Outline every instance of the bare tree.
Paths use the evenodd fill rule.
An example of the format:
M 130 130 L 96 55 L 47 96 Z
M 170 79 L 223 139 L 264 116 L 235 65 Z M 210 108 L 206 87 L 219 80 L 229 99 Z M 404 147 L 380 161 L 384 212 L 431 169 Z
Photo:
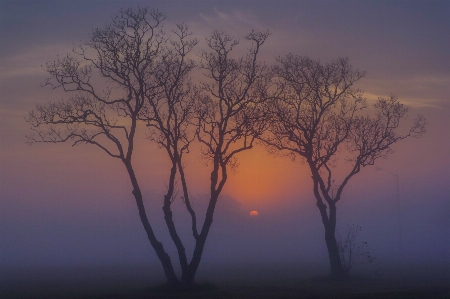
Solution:
M 353 225 L 347 225 L 345 230 L 336 233 L 336 237 L 337 241 L 340 258 L 343 267 L 345 272 L 349 273 L 351 269 L 355 266 L 373 262 L 375 258 L 370 253 L 368 247 L 368 243 L 365 241 L 359 242 L 358 237 L 361 230 L 361 226 L 352 224 Z
M 194 283 L 195 272 L 188 260 L 184 246 L 176 228 L 172 215 L 171 207 L 176 195 L 176 181 L 177 173 L 181 180 L 183 193 L 183 200 L 187 209 L 191 216 L 191 225 L 194 238 L 198 237 L 196 216 L 190 202 L 188 188 L 182 162 L 184 154 L 189 151 L 189 146 L 195 137 L 195 131 L 192 126 L 194 115 L 194 101 L 198 92 L 191 83 L 189 75 L 196 65 L 193 60 L 186 58 L 197 43 L 197 39 L 187 40 L 190 34 L 186 25 L 177 25 L 178 29 L 173 32 L 179 39 L 171 42 L 172 47 L 164 52 L 161 60 L 155 70 L 155 78 L 158 83 L 160 92 L 154 97 L 148 99 L 147 104 L 142 111 L 140 119 L 146 121 L 150 131 L 147 138 L 157 143 L 159 147 L 165 149 L 171 162 L 171 169 L 167 184 L 168 188 L 164 198 L 163 210 L 165 221 L 172 239 L 177 249 L 182 272 L 181 281 L 182 285 L 190 285 Z
M 28 136 L 29 143 L 42 142 L 48 143 L 73 142 L 73 145 L 88 144 L 97 146 L 109 155 L 122 161 L 129 175 L 140 217 L 149 240 L 162 264 L 169 285 L 192 285 L 198 268 L 211 224 L 216 202 L 226 180 L 227 166 L 236 166 L 234 157 L 238 152 L 252 148 L 254 139 L 263 131 L 263 110 L 258 105 L 263 101 L 266 86 L 269 82 L 267 69 L 255 59 L 268 34 L 252 32 L 246 37 L 254 45 L 246 57 L 236 60 L 229 58 L 228 53 L 237 43 L 228 44 L 231 40 L 227 35 L 215 32 L 207 41 L 213 52 L 202 54 L 203 62 L 202 67 L 210 73 L 213 83 L 205 83 L 202 90 L 192 85 L 190 75 L 197 64 L 188 57 L 198 40 L 190 38 L 186 25 L 177 25 L 172 38 L 158 29 L 165 16 L 159 11 L 139 8 L 123 10 L 107 28 L 94 30 L 88 41 L 73 50 L 73 54 L 46 64 L 45 70 L 51 75 L 44 84 L 73 94 L 69 100 L 37 106 L 26 118 L 34 132 Z M 170 257 L 155 235 L 146 213 L 140 187 L 133 168 L 132 157 L 138 122 L 146 124 L 149 130 L 147 137 L 167 152 L 171 165 L 163 207 L 164 218 L 171 237 L 177 249 L 182 272 L 181 281 L 177 277 Z M 214 169 L 211 176 L 211 199 L 201 231 L 197 230 L 197 216 L 191 204 L 183 163 L 183 156 L 189 152 L 189 145 L 196 138 L 208 146 L 204 156 L 213 159 Z M 172 204 L 177 194 L 176 187 L 177 176 L 181 181 L 183 194 L 182 199 L 191 217 L 192 234 L 195 239 L 195 249 L 190 262 L 172 216 Z M 208 141 L 205 135 L 215 139 Z
M 204 222 L 200 232 L 196 237 L 196 243 L 191 267 L 195 270 L 200 260 L 208 233 L 212 224 L 214 212 L 219 196 L 227 180 L 229 168 L 234 169 L 238 166 L 236 156 L 240 152 L 251 149 L 256 139 L 267 128 L 266 113 L 262 108 L 262 104 L 267 98 L 270 85 L 270 73 L 265 65 L 257 61 L 257 56 L 269 33 L 251 32 L 244 38 L 252 43 L 247 55 L 238 59 L 232 58 L 230 54 L 238 43 L 234 38 L 222 32 L 215 31 L 207 41 L 210 52 L 203 52 L 201 66 L 207 79 L 201 87 L 202 95 L 196 100 L 197 139 L 203 145 L 202 153 L 204 157 L 212 167 L 210 178 L 210 196 Z
M 195 45 L 195 41 L 185 42 L 185 28 L 179 25 L 178 40 L 168 44 L 169 38 L 159 29 L 166 16 L 158 11 L 145 8 L 123 10 L 112 20 L 112 24 L 102 29 L 95 29 L 84 44 L 74 49 L 72 54 L 46 64 L 45 69 L 50 76 L 44 84 L 74 95 L 69 100 L 37 106 L 26 118 L 34 133 L 28 136 L 29 143 L 40 142 L 50 143 L 71 142 L 75 145 L 84 144 L 95 145 L 112 157 L 122 161 L 130 178 L 140 218 L 149 240 L 162 264 L 167 280 L 170 284 L 178 284 L 179 280 L 175 274 L 172 263 L 161 242 L 156 238 L 147 216 L 139 184 L 134 171 L 132 158 L 138 124 L 144 113 L 149 111 L 148 105 L 166 97 L 172 98 L 187 93 L 183 87 L 186 74 L 193 68 L 192 63 L 183 61 L 184 55 Z M 181 155 L 190 142 L 183 134 L 184 119 L 173 124 L 176 128 L 166 134 L 177 132 L 174 139 L 169 139 L 166 149 L 171 153 Z M 178 146 L 181 142 L 181 149 L 176 148 L 171 152 L 170 146 Z M 172 125 L 173 115 L 165 120 Z M 156 121 L 161 115 L 155 113 L 153 120 Z M 172 94 L 163 94 L 169 89 Z
M 246 38 L 254 43 L 247 57 L 236 60 L 229 58 L 228 54 L 237 43 L 235 40 L 227 49 L 227 44 L 232 39 L 223 33 L 214 32 L 211 38 L 207 39 L 208 46 L 214 51 L 202 53 L 203 62 L 201 67 L 207 71 L 207 78 L 213 79 L 213 83 L 204 83 L 201 89 L 192 86 L 187 76 L 195 66 L 194 62 L 185 58 L 197 42 L 196 40 L 186 41 L 189 35 L 186 26 L 179 25 L 177 34 L 180 40 L 172 43 L 173 49 L 164 54 L 155 76 L 161 87 L 161 93 L 150 99 L 142 114 L 141 119 L 145 120 L 150 128 L 149 138 L 166 150 L 172 165 L 168 183 L 168 190 L 165 196 L 163 209 L 166 223 L 177 250 L 182 272 L 181 281 L 182 285 L 192 285 L 202 256 L 205 243 L 212 223 L 215 205 L 226 179 L 227 166 L 235 167 L 234 155 L 243 150 L 251 149 L 254 139 L 262 132 L 264 126 L 263 109 L 258 105 L 264 101 L 267 87 L 270 82 L 266 68 L 256 60 L 260 48 L 269 34 L 252 32 Z M 204 155 L 207 159 L 216 157 L 216 163 L 211 176 L 216 178 L 211 184 L 213 192 L 211 196 L 205 219 L 200 231 L 197 227 L 197 215 L 191 204 L 183 163 L 183 156 L 187 152 L 195 134 L 200 142 L 209 145 Z M 192 235 L 196 241 L 192 257 L 189 262 L 185 248 L 173 220 L 171 206 L 174 199 L 175 185 L 177 174 L 181 181 L 183 194 L 182 199 L 191 218 Z M 220 140 L 220 144 L 216 144 L 205 136 Z M 214 98 L 210 95 L 227 94 L 227 96 Z M 218 183 L 219 169 L 223 176 Z M 218 111 L 226 106 L 227 110 L 222 113 Z M 218 77 L 209 76 L 210 72 Z M 221 88 L 216 84 L 220 80 Z M 192 130 L 193 126 L 198 130 Z M 213 155 L 209 150 L 213 149 Z
M 407 107 L 398 102 L 396 97 L 381 98 L 373 105 L 374 115 L 362 115 L 367 106 L 362 92 L 354 87 L 355 83 L 364 76 L 363 72 L 353 69 L 348 60 L 343 58 L 324 64 L 306 57 L 301 57 L 290 54 L 277 59 L 278 64 L 274 68 L 277 85 L 277 99 L 270 102 L 269 109 L 272 114 L 270 132 L 262 138 L 271 151 L 282 151 L 293 158 L 302 157 L 312 173 L 313 191 L 325 230 L 325 238 L 330 262 L 331 274 L 335 276 L 341 276 L 346 274 L 341 261 L 335 235 L 336 223 L 336 204 L 341 200 L 343 191 L 350 179 L 364 167 L 374 164 L 378 158 L 387 156 L 391 151 L 392 145 L 410 136 L 421 136 L 425 131 L 425 119 L 419 115 L 408 132 L 404 134 L 397 133 L 401 120 L 405 118 L 408 111 Z M 338 158 L 344 158 L 347 163 L 345 169 L 349 171 L 338 181 L 335 169 L 339 163 Z

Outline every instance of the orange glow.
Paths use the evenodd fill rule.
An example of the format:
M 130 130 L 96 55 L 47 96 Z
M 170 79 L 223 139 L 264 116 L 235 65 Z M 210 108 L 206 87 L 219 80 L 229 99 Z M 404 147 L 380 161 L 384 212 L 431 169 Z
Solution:
M 275 158 L 267 153 L 264 148 L 258 147 L 248 151 L 239 154 L 238 159 L 239 166 L 236 173 L 230 175 L 227 182 L 226 191 L 231 196 L 239 201 L 250 204 L 259 203 L 266 203 L 279 200 L 280 198 L 289 194 L 297 194 L 302 189 L 302 182 L 308 182 L 308 176 L 307 169 L 300 164 L 292 162 L 289 158 L 281 157 Z
M 253 217 L 257 217 L 259 215 L 258 211 L 254 210 L 250 212 L 250 216 Z

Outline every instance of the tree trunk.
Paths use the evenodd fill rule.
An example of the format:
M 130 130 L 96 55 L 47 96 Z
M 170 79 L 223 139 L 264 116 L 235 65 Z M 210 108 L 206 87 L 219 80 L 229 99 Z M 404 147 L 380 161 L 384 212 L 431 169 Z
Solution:
M 203 252 L 207 234 L 203 236 L 201 233 L 196 241 L 196 243 L 191 261 L 186 272 L 183 273 L 182 278 L 182 284 L 186 285 L 190 285 L 194 284 L 194 279 L 201 260 L 202 254 Z
M 176 275 L 169 255 L 165 251 L 162 243 L 158 241 L 148 220 L 145 209 L 143 201 L 141 192 L 131 164 L 125 163 L 134 189 L 132 192 L 135 198 L 139 213 L 140 219 L 147 234 L 147 236 L 159 259 L 162 264 L 167 281 L 169 285 L 179 285 L 179 281 Z
M 328 256 L 329 256 L 331 276 L 333 277 L 340 278 L 346 276 L 347 272 L 344 269 L 342 265 L 335 235 L 335 229 L 325 226 L 325 239 L 328 251 Z
M 141 221 L 147 234 L 149 240 L 156 253 L 162 264 L 168 284 L 173 285 L 178 285 L 179 281 L 174 271 L 173 266 L 171 262 L 170 256 L 166 253 L 162 244 L 162 243 L 157 240 L 151 227 L 147 217 L 143 203 L 141 194 L 139 188 L 138 190 L 134 189 L 133 193 L 135 197 L 138 208 Z
M 182 278 L 188 270 L 188 265 L 184 246 L 177 232 L 173 218 L 172 212 L 171 210 L 172 198 L 175 186 L 176 162 L 173 163 L 169 180 L 169 184 L 167 193 L 164 197 L 164 203 L 163 208 L 164 218 L 171 237 L 177 249 L 178 255 L 179 260 L 182 272 Z
M 332 277 L 339 278 L 345 277 L 348 273 L 344 269 L 341 261 L 338 247 L 335 234 L 336 224 L 336 207 L 333 203 L 329 205 L 330 211 L 328 215 L 326 211 L 327 207 L 323 204 L 317 204 L 320 211 L 322 220 L 324 226 L 325 232 L 325 240 L 327 247 L 330 265 L 330 273 Z
M 196 240 L 196 243 L 191 261 L 189 265 L 189 269 L 186 276 L 185 275 L 183 283 L 193 283 L 196 272 L 199 266 L 206 241 L 209 231 L 213 221 L 213 216 L 218 197 L 218 192 L 213 192 L 207 211 L 204 222 L 201 232 Z
M 181 270 L 181 282 L 183 283 L 185 279 L 184 278 L 189 271 L 188 266 L 186 255 L 186 251 L 180 238 L 176 230 L 175 225 L 172 218 L 172 212 L 170 208 L 170 200 L 168 194 L 165 197 L 165 202 L 163 207 L 164 215 L 164 220 L 166 221 L 167 227 L 169 230 L 170 236 L 175 245 L 177 249 L 178 254 L 178 258 L 180 262 Z

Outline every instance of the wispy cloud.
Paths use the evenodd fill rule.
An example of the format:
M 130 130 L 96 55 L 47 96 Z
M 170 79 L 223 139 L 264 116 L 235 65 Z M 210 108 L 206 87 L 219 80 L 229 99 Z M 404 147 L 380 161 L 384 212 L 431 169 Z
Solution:
M 0 76 L 2 79 L 15 78 L 22 76 L 39 76 L 43 74 L 42 66 L 48 61 L 55 59 L 57 54 L 62 55 L 72 50 L 72 44 L 62 43 L 55 43 L 42 46 L 28 48 L 27 50 L 1 57 L 0 62 L 2 66 Z
M 239 38 L 243 37 L 247 33 L 252 30 L 267 30 L 268 28 L 261 23 L 255 15 L 245 11 L 237 10 L 226 12 L 222 11 L 215 7 L 212 12 L 208 14 L 200 13 L 197 15 L 201 18 L 197 18 L 188 22 L 193 31 L 200 39 L 204 39 L 204 37 L 209 36 L 213 30 L 217 30 L 224 31 Z
M 199 15 L 201 19 L 210 25 L 213 25 L 214 27 L 208 29 L 214 29 L 223 30 L 232 28 L 241 30 L 256 29 L 261 29 L 264 27 L 258 19 L 257 16 L 251 13 L 240 10 L 235 10 L 228 12 L 221 11 L 217 8 L 214 8 L 213 12 L 208 15 L 200 13 Z
M 392 93 L 398 96 L 400 101 L 412 107 L 430 107 L 450 109 L 450 77 L 444 74 L 443 75 L 425 76 L 409 76 L 405 73 L 404 76 L 400 76 L 388 79 L 384 78 L 376 79 L 366 79 L 362 80 L 363 89 L 366 91 L 365 95 L 369 100 L 387 96 Z

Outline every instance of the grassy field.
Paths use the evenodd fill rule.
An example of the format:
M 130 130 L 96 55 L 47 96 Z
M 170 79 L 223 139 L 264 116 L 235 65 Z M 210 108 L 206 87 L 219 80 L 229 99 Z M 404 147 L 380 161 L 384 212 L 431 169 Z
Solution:
M 311 298 L 382 298 L 450 298 L 450 268 L 446 266 L 408 266 L 401 269 L 397 267 L 360 271 L 346 280 L 336 281 L 325 276 L 324 268 L 311 266 L 260 266 L 256 265 L 214 266 L 204 266 L 198 276 L 199 286 L 192 290 L 172 290 L 165 288 L 162 282 L 162 274 L 157 266 L 133 266 L 59 267 L 2 269 L 0 279 L 0 298 L 5 299 L 46 298 L 89 299 L 138 299 L 142 298 L 157 299 L 201 298 L 234 299 Z

